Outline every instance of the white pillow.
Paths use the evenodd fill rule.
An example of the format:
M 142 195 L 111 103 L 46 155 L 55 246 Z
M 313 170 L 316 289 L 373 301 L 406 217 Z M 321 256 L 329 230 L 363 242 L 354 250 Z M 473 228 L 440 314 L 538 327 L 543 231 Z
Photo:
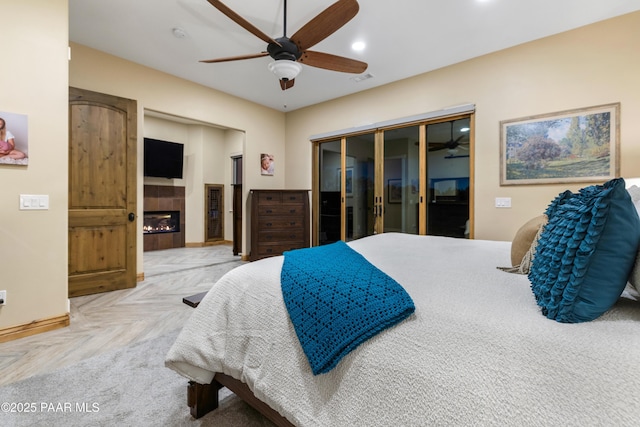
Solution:
M 640 184 L 640 179 L 634 178 L 636 179 L 631 179 L 625 180 L 626 188 L 631 197 L 632 200 L 638 214 L 640 217 L 640 187 L 637 186 L 636 183 Z M 630 276 L 628 280 L 630 285 L 634 288 L 640 293 L 640 249 L 637 254 L 633 269 Z
M 628 279 L 628 283 L 640 293 L 640 251 L 638 251 L 634 265 L 631 273 Z

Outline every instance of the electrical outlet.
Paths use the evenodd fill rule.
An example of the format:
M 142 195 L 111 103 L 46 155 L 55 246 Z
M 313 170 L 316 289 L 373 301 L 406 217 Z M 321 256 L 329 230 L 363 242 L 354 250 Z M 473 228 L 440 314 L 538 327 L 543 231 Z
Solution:
M 1 292 L 0 290 L 0 299 L 2 302 L 1 301 L 0 305 L 6 305 L 7 292 L 6 290 L 2 290 Z

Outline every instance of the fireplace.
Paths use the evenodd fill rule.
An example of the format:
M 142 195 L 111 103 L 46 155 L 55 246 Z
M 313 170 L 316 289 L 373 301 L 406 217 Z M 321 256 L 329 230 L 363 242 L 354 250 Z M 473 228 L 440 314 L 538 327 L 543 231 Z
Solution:
M 185 203 L 185 187 L 170 186 L 144 185 L 144 204 L 143 208 L 144 216 L 141 217 L 143 229 L 144 251 L 151 251 L 185 247 L 186 216 Z M 169 224 L 175 229 L 164 231 L 153 231 L 147 228 L 156 228 L 158 220 L 164 221 L 168 219 L 163 216 L 169 213 L 173 215 L 173 221 L 169 220 Z M 158 218 L 158 214 L 161 214 L 162 218 Z M 149 215 L 149 221 L 146 220 Z
M 174 233 L 180 232 L 180 211 L 145 211 L 143 215 L 143 234 Z

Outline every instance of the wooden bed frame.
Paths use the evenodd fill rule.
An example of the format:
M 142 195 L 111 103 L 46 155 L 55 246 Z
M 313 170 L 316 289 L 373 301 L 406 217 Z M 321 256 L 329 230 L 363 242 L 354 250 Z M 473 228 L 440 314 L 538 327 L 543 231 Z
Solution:
M 294 427 L 293 424 L 265 403 L 257 398 L 246 384 L 234 378 L 224 374 L 216 373 L 211 383 L 207 385 L 200 384 L 190 380 L 187 389 L 187 400 L 191 415 L 197 419 L 205 415 L 218 407 L 219 403 L 218 393 L 221 388 L 226 387 L 272 422 L 279 427 Z
M 211 383 L 206 385 L 200 384 L 193 381 L 189 381 L 187 389 L 187 401 L 192 416 L 197 419 L 218 408 L 219 402 L 218 392 L 221 388 L 226 387 L 272 422 L 279 427 L 296 427 L 265 403 L 257 398 L 246 384 L 230 376 L 220 373 L 216 373 Z M 203 292 L 183 298 L 183 302 L 191 307 L 196 308 L 207 293 Z

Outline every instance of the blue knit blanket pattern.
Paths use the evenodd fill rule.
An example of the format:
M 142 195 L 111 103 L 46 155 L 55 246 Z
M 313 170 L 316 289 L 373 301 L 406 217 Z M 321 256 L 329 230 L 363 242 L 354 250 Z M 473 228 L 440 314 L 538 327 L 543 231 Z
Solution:
M 285 252 L 281 276 L 282 294 L 292 323 L 314 375 L 329 372 L 351 351 L 370 338 L 410 316 L 416 310 L 413 301 L 403 287 L 393 279 L 373 265 L 364 257 L 341 241 L 327 245 Z

